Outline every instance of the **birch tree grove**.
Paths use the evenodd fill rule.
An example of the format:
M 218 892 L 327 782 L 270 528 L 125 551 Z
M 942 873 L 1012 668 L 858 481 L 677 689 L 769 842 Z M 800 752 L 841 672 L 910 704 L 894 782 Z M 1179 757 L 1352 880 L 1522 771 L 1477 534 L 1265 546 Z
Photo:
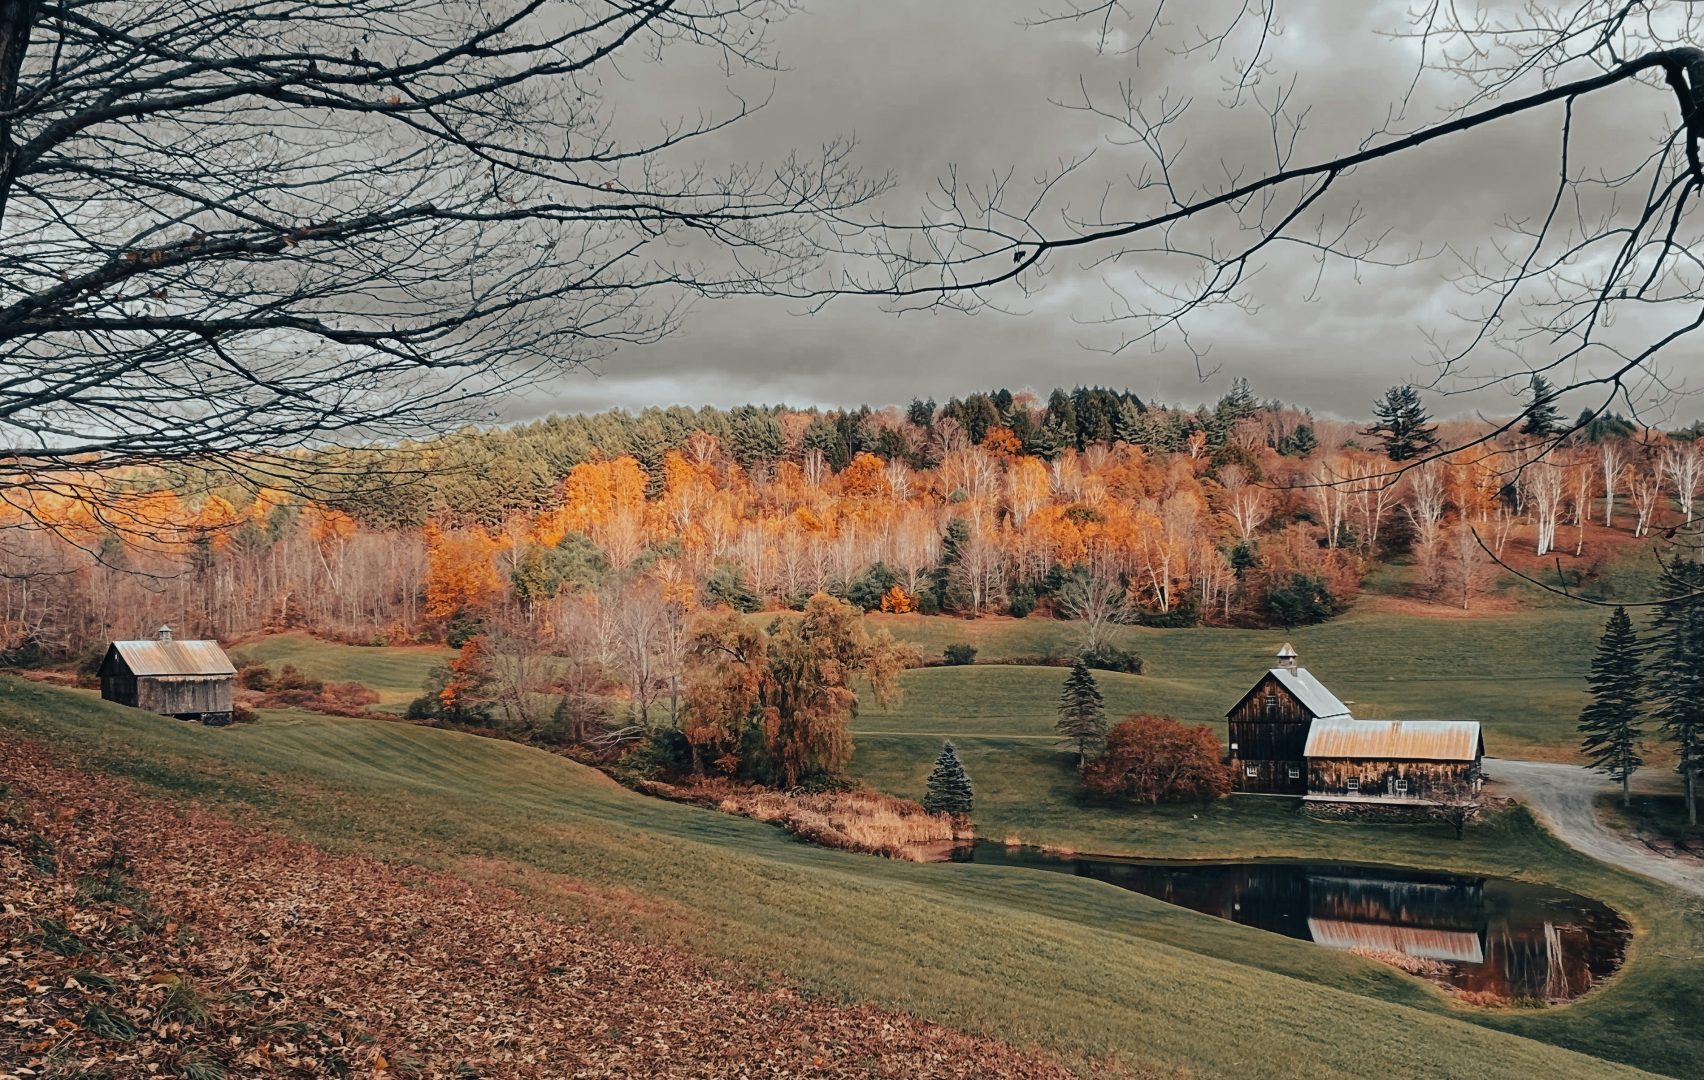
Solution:
M 1695 504 L 1704 485 L 1704 454 L 1696 443 L 1686 443 L 1667 447 L 1662 454 L 1662 469 L 1670 484 L 1677 511 L 1683 515 L 1686 525 L 1690 526 L 1694 520 Z

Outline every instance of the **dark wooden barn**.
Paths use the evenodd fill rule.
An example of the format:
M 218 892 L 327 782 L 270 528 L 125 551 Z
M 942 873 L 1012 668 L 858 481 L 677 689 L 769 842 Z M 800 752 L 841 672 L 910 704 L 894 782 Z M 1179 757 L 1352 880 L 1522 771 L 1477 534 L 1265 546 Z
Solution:
M 1479 722 L 1464 720 L 1360 720 L 1313 675 L 1299 665 L 1296 651 L 1287 642 L 1278 653 L 1279 665 L 1263 675 L 1227 714 L 1234 792 L 1289 796 L 1322 802 L 1410 804 L 1460 803 L 1476 799 L 1482 786 L 1483 739 Z
M 112 641 L 99 668 L 103 698 L 140 709 L 213 725 L 229 723 L 232 717 L 235 667 L 216 641 L 174 641 L 170 628 L 162 625 L 155 640 Z
M 1232 789 L 1238 793 L 1298 796 L 1307 794 L 1306 744 L 1314 721 L 1350 717 L 1349 708 L 1298 663 L 1297 653 L 1287 642 L 1278 653 L 1279 666 L 1270 669 L 1227 714 L 1229 733 L 1229 759 L 1234 771 Z

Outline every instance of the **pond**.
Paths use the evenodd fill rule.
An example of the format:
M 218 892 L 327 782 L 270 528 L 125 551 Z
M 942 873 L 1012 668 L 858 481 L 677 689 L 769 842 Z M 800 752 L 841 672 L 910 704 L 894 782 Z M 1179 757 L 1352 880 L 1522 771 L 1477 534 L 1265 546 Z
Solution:
M 1371 956 L 1485 1001 L 1566 1001 L 1580 996 L 1618 969 L 1631 936 L 1628 924 L 1606 904 L 1562 890 L 1509 879 L 1335 863 L 1291 861 L 1181 862 L 1053 854 L 1040 849 L 982 841 L 955 854 L 955 860 L 1053 871 L 1093 878 L 1183 907 L 1289 937 Z

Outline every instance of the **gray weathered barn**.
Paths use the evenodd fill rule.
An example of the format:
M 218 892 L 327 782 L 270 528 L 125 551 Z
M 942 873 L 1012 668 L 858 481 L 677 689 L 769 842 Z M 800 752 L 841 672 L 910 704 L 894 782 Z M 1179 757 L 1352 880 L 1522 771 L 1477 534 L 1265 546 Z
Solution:
M 223 649 L 214 640 L 174 641 L 169 626 L 162 626 L 155 640 L 112 641 L 99 668 L 103 698 L 140 709 L 215 725 L 229 723 L 232 717 L 235 668 Z
M 1234 791 L 1241 793 L 1298 796 L 1314 801 L 1402 803 L 1458 802 L 1478 796 L 1482 782 L 1483 740 L 1479 722 L 1462 720 L 1361 721 L 1311 673 L 1299 666 L 1297 652 L 1287 642 L 1278 653 L 1279 665 L 1264 674 L 1227 714 Z

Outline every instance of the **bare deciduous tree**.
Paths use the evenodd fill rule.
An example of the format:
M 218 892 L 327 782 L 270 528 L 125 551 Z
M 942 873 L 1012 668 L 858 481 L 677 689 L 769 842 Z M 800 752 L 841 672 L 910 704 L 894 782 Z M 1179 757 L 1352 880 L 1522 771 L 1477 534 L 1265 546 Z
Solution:
M 1228 323 L 1389 267 L 1437 258 L 1470 298 L 1458 324 L 1426 327 L 1441 376 L 1463 389 L 1549 376 L 1555 391 L 1481 437 L 1517 430 L 1535 406 L 1572 391 L 1590 391 L 1596 412 L 1617 398 L 1631 411 L 1668 391 L 1658 354 L 1704 325 L 1704 287 L 1692 255 L 1704 241 L 1704 48 L 1704 9 L 1631 0 L 1572 0 L 1564 4 L 1461 5 L 1425 0 L 1367 33 L 1403 43 L 1414 66 L 1362 130 L 1322 132 L 1308 122 L 1311 108 L 1341 102 L 1310 99 L 1308 80 L 1319 63 L 1316 34 L 1284 34 L 1284 0 L 1200 0 L 1183 19 L 1169 0 L 1069 0 L 1036 17 L 1038 27 L 1083 35 L 1119 58 L 1165 57 L 1165 76 L 1149 81 L 1131 73 L 1148 64 L 1095 63 L 1057 105 L 1100 131 L 1117 150 L 1069 157 L 1025 182 L 1008 173 L 980 185 L 954 173 L 943 178 L 925 225 L 879 234 L 868 252 L 881 263 L 864 284 L 904 305 L 1010 309 L 1058 275 L 1082 292 L 1084 271 L 1101 276 L 1106 304 L 1084 318 L 1096 346 L 1115 353 L 1138 346 L 1185 348 L 1202 367 L 1206 326 L 1218 337 Z M 1529 133 L 1537 124 L 1554 124 L 1554 177 L 1526 209 L 1494 208 L 1478 235 L 1494 238 L 1470 251 L 1451 244 L 1412 244 L 1362 197 L 1394 172 L 1476 132 Z M 1503 154 L 1466 159 L 1455 173 L 1464 188 L 1508 165 Z M 1460 214 L 1447 186 L 1433 194 L 1439 214 Z M 1600 139 L 1591 134 L 1607 125 L 1632 138 Z M 1533 448 L 1540 453 L 1567 437 L 1559 431 Z
M 608 87 L 645 78 L 678 53 L 699 50 L 732 70 L 765 66 L 765 26 L 789 6 L 777 0 L 700 0 L 543 3 L 539 0 L 259 0 L 255 3 L 104 0 L 67 7 L 21 1 L 0 7 L 0 451 L 6 470 L 0 493 L 27 510 L 34 488 L 74 489 L 87 469 L 206 459 L 274 484 L 315 479 L 324 467 L 292 452 L 326 442 L 410 434 L 425 422 L 472 415 L 483 396 L 666 334 L 690 297 L 798 290 L 819 255 L 818 229 L 877 190 L 847 167 L 848 144 L 758 167 L 707 168 L 698 148 L 762 107 L 730 95 L 724 109 L 636 124 L 644 94 L 625 96 L 619 117 Z

